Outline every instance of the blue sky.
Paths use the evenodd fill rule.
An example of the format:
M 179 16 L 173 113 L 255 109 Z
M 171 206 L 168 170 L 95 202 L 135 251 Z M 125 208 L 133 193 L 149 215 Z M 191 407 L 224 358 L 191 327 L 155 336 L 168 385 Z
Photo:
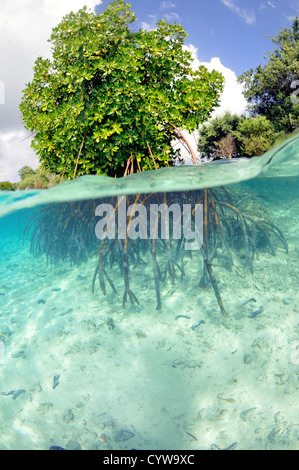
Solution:
M 202 64 L 210 70 L 215 69 L 223 73 L 226 83 L 221 102 L 221 106 L 215 110 L 215 115 L 221 114 L 226 110 L 240 114 L 244 112 L 247 104 L 242 93 L 242 87 L 237 82 L 237 76 L 243 72 L 264 62 L 264 54 L 273 48 L 272 42 L 265 35 L 275 36 L 282 26 L 290 26 L 293 18 L 299 13 L 299 0 L 222 0 L 127 0 L 138 18 L 135 24 L 135 30 L 142 28 L 153 29 L 157 21 L 162 18 L 171 23 L 180 22 L 189 35 L 185 44 L 193 54 L 195 68 Z M 52 29 L 61 22 L 62 17 L 72 11 L 76 11 L 85 5 L 93 11 L 98 12 L 105 10 L 111 0 L 25 0 L 0 0 L 0 181 L 19 181 L 18 171 L 24 164 L 36 168 L 40 165 L 37 158 L 30 146 L 32 137 L 23 125 L 19 108 L 23 90 L 33 77 L 33 65 L 38 56 L 51 58 L 49 39 Z
M 137 17 L 138 21 L 136 25 L 137 29 L 146 25 L 152 27 L 159 19 L 163 18 L 171 23 L 175 21 L 181 24 L 189 35 L 185 44 L 192 43 L 198 50 L 198 60 L 206 62 L 210 61 L 211 57 L 220 57 L 222 64 L 231 69 L 238 75 L 249 68 L 264 62 L 263 54 L 273 48 L 271 40 L 265 37 L 266 35 L 275 36 L 282 26 L 290 26 L 292 18 L 299 13 L 299 0 L 273 0 L 269 2 L 262 0 L 136 0 L 128 1 Z M 111 1 L 103 0 L 102 4 L 97 7 L 96 12 L 103 11 Z

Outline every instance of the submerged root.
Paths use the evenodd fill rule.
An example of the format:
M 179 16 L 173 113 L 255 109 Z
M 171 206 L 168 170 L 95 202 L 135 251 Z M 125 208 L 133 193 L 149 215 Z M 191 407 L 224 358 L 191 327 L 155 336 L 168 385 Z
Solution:
M 139 305 L 139 302 L 137 298 L 134 293 L 133 293 L 129 287 L 126 287 L 123 298 L 123 307 L 124 309 L 127 302 L 127 297 L 129 296 L 130 301 L 132 305 L 135 303 L 138 305 Z
M 200 284 L 203 288 L 211 284 L 222 315 L 227 315 L 213 269 L 216 265 L 220 252 L 227 265 L 222 267 L 232 271 L 234 253 L 244 260 L 248 270 L 252 273 L 254 260 L 261 251 L 269 250 L 275 256 L 275 240 L 279 241 L 288 254 L 288 245 L 282 232 L 267 216 L 263 218 L 265 210 L 259 201 L 265 196 L 241 194 L 241 196 L 226 188 L 217 188 L 180 193 L 152 194 L 132 196 L 124 196 L 120 199 L 113 198 L 108 201 L 114 208 L 106 226 L 106 232 L 115 222 L 116 234 L 114 240 L 107 237 L 100 241 L 95 236 L 95 228 L 97 221 L 95 214 L 96 207 L 107 200 L 96 200 L 54 204 L 40 208 L 30 220 L 25 235 L 30 236 L 31 252 L 35 255 L 46 254 L 49 262 L 69 259 L 71 263 L 79 266 L 97 253 L 98 257 L 92 280 L 91 289 L 95 293 L 97 278 L 102 292 L 106 296 L 106 282 L 110 285 L 113 294 L 117 296 L 117 290 L 108 271 L 116 267 L 123 279 L 125 289 L 122 303 L 124 308 L 128 302 L 139 305 L 139 300 L 130 287 L 130 268 L 147 270 L 147 262 L 151 258 L 152 283 L 156 296 L 156 310 L 162 310 L 162 287 L 168 277 L 177 290 L 186 274 L 183 259 L 186 254 L 193 258 L 200 251 L 202 261 L 199 262 L 201 280 Z M 142 218 L 144 238 L 130 239 L 128 228 L 133 218 L 133 210 L 127 220 L 126 232 L 118 238 L 120 202 L 125 199 L 132 208 L 143 206 L 147 209 L 153 204 L 178 205 L 181 210 L 181 217 L 175 221 L 173 216 L 168 219 L 166 240 L 162 239 L 159 233 L 160 214 L 156 219 L 155 226 L 150 230 L 149 224 Z M 186 204 L 203 206 L 203 226 L 202 241 L 193 224 L 192 228 L 201 249 L 186 253 L 184 246 L 187 240 L 183 236 L 178 240 L 174 235 L 179 227 L 183 233 L 184 208 Z M 163 266 L 162 275 L 159 266 Z M 180 280 L 176 279 L 179 273 Z
M 168 272 L 170 276 L 172 281 L 173 286 L 175 283 L 175 268 L 176 268 L 180 271 L 181 275 L 181 280 L 185 275 L 184 268 L 179 265 L 174 258 L 170 255 L 167 260 L 166 265 L 164 270 L 164 274 L 163 279 L 165 282 L 167 275 Z

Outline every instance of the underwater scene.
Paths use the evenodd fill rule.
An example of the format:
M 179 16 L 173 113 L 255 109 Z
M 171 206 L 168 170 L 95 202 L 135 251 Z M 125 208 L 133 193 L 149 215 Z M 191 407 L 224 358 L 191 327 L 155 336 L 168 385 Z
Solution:
M 44 191 L 0 192 L 0 449 L 46 450 L 55 445 L 70 450 L 181 450 L 232 450 L 299 449 L 299 263 L 299 138 L 297 134 L 260 157 L 169 168 L 130 175 L 119 179 L 97 176 L 85 176 Z

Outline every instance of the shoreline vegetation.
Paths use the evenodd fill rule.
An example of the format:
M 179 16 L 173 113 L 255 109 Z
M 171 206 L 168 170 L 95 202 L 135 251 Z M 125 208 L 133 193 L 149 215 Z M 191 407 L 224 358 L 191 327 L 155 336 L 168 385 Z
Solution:
M 41 168 L 38 168 L 35 170 L 28 166 L 24 166 L 19 170 L 20 182 L 13 182 L 6 181 L 0 182 L 0 191 L 30 190 L 35 189 L 43 190 L 51 188 L 66 181 L 66 178 L 62 178 L 58 175 L 49 174 Z M 282 135 L 282 133 L 277 137 L 274 143 L 268 150 L 274 148 L 283 142 L 294 136 L 299 133 L 299 127 L 292 132 L 286 135 Z

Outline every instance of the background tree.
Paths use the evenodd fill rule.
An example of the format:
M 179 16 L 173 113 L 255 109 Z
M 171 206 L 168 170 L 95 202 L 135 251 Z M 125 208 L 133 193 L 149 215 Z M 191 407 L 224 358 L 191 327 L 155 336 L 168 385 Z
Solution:
M 214 70 L 210 74 L 204 66 L 193 72 L 191 53 L 182 49 L 187 33 L 180 25 L 171 25 L 162 20 L 158 22 L 156 30 L 131 32 L 129 26 L 136 18 L 129 5 L 120 0 L 110 4 L 104 12 L 96 15 L 85 8 L 65 16 L 60 24 L 53 30 L 50 40 L 52 44 L 53 60 L 38 58 L 35 63 L 33 81 L 26 86 L 20 107 L 26 128 L 36 133 L 32 145 L 45 168 L 52 173 L 63 174 L 69 178 L 79 174 L 101 174 L 123 176 L 129 158 L 133 155 L 135 169 L 145 170 L 170 164 L 178 153 L 171 146 L 175 127 L 192 131 L 210 117 L 212 111 L 219 103 L 220 92 L 223 87 L 223 76 Z M 149 148 L 154 152 L 155 162 L 151 156 Z
M 21 190 L 28 189 L 47 189 L 53 187 L 61 182 L 61 177 L 57 175 L 47 173 L 47 170 L 42 167 L 34 170 L 28 166 L 24 166 L 19 170 L 19 174 L 22 180 L 16 185 L 17 189 Z
M 268 150 L 274 142 L 277 136 L 274 131 L 274 127 L 270 121 L 264 116 L 260 116 L 247 118 L 246 116 L 233 114 L 227 112 L 222 116 L 218 116 L 203 126 L 199 129 L 199 148 L 203 156 L 210 159 L 229 158 L 245 156 L 247 157 L 258 156 Z
M 255 117 L 245 118 L 241 119 L 234 134 L 236 139 L 238 140 L 241 151 L 241 155 L 249 157 L 261 155 L 269 149 L 273 144 L 277 135 L 274 131 L 274 125 L 264 116 L 259 116 Z
M 0 190 L 5 190 L 10 191 L 15 189 L 15 188 L 14 184 L 6 181 L 4 182 L 0 182 Z
M 221 138 L 219 142 L 216 142 L 216 146 L 219 148 L 215 148 L 214 152 L 217 157 L 222 158 L 229 158 L 229 159 L 234 157 L 237 156 L 236 151 L 236 143 L 235 139 L 232 134 L 228 134 L 227 136 Z
M 230 136 L 230 145 L 234 144 L 233 156 L 241 156 L 241 148 L 239 142 L 235 139 L 234 135 L 243 116 L 240 116 L 226 111 L 222 116 L 218 116 L 202 126 L 199 130 L 199 142 L 198 147 L 203 156 L 210 159 L 225 158 L 223 153 L 229 154 L 228 146 L 229 142 L 227 139 L 228 135 L 232 136 L 233 141 Z
M 244 84 L 244 95 L 250 104 L 249 111 L 251 115 L 259 115 L 266 116 L 273 124 L 276 131 L 290 132 L 299 126 L 299 106 L 292 98 L 292 94 L 296 91 L 292 87 L 292 83 L 299 79 L 299 18 L 296 16 L 290 28 L 282 28 L 279 32 L 277 36 L 271 38 L 273 43 L 277 46 L 274 51 L 269 53 L 268 61 L 264 66 L 260 65 L 254 69 L 248 70 L 238 77 L 238 81 Z
M 23 166 L 18 172 L 19 176 L 21 180 L 21 181 L 28 177 L 33 176 L 34 176 L 34 171 L 31 167 L 27 166 Z

